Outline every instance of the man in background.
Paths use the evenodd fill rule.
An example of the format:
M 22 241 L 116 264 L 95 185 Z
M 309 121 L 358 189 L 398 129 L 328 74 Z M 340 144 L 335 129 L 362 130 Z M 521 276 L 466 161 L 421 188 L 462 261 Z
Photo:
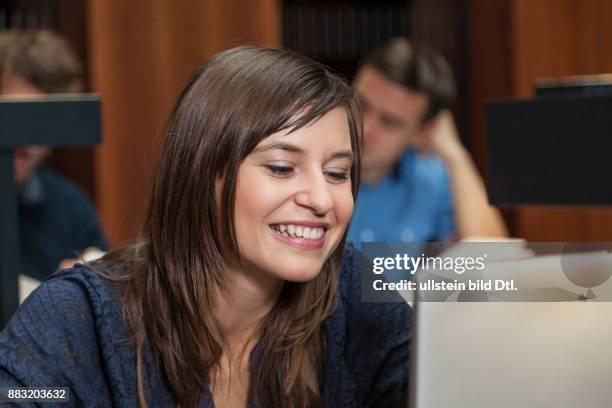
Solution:
M 43 146 L 16 147 L 14 167 L 18 195 L 19 231 L 22 273 L 39 280 L 57 270 L 63 260 L 76 257 L 77 253 L 91 247 L 105 249 L 106 243 L 98 219 L 88 198 L 79 188 L 58 174 L 41 166 L 50 152 L 50 148 Z M 81 67 L 73 52 L 65 41 L 49 31 L 6 31 L 0 33 L 0 94 L 5 97 L 30 99 L 43 94 L 82 92 Z
M 449 109 L 455 97 L 455 85 L 451 69 L 442 56 L 433 50 L 412 43 L 404 39 L 394 39 L 367 57 L 356 75 L 354 87 L 363 104 L 364 116 L 364 150 L 362 160 L 362 182 L 348 237 L 354 243 L 375 241 L 382 242 L 410 242 L 445 241 L 474 237 L 502 237 L 508 234 L 499 212 L 489 204 L 484 184 L 468 152 L 461 143 L 454 120 Z

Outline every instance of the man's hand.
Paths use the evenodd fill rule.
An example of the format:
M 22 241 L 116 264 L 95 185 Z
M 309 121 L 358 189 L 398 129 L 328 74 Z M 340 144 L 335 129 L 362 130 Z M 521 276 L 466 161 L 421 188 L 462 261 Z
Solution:
M 430 142 L 431 146 L 440 157 L 443 160 L 449 165 L 457 161 L 464 160 L 468 154 L 460 139 L 455 121 L 451 112 L 447 110 L 442 110 L 433 120 L 430 138 Z
M 497 209 L 491 206 L 488 201 L 486 189 L 482 179 L 469 153 L 462 143 L 454 120 L 451 111 L 443 110 L 426 126 L 430 126 L 424 133 L 424 141 L 430 151 L 434 150 L 445 163 L 448 170 L 452 188 L 457 239 L 462 239 L 475 236 L 482 237 L 507 237 L 507 231 L 502 218 Z

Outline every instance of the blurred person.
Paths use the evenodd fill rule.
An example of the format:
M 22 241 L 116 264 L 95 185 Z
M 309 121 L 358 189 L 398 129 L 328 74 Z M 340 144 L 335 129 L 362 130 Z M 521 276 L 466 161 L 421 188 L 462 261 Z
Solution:
M 14 166 L 15 180 L 18 190 L 18 218 L 22 272 L 40 281 L 56 270 L 62 262 L 89 248 L 106 248 L 106 243 L 97 216 L 89 199 L 77 186 L 60 175 L 41 166 L 50 153 L 50 148 L 45 146 L 23 146 L 14 149 Z M 11 99 L 32 98 L 45 94 L 82 92 L 81 67 L 75 55 L 65 40 L 50 31 L 35 31 L 5 31 L 0 33 L 0 94 Z
M 408 242 L 447 241 L 471 237 L 501 237 L 507 234 L 503 221 L 498 211 L 489 204 L 484 184 L 468 152 L 461 143 L 453 117 L 449 110 L 455 95 L 455 85 L 452 72 L 448 64 L 438 52 L 400 38 L 392 40 L 366 58 L 357 73 L 353 86 L 361 101 L 364 114 L 364 148 L 362 164 L 362 182 L 348 237 L 354 243 L 374 241 L 383 242 Z
M 406 303 L 361 303 L 361 264 L 358 252 L 344 244 L 359 181 L 360 121 L 357 102 L 350 87 L 320 64 L 296 53 L 280 50 L 241 46 L 216 55 L 193 74 L 171 113 L 139 240 L 135 244 L 112 251 L 99 261 L 58 272 L 40 286 L 20 308 L 0 337 L 0 387 L 41 385 L 71 387 L 71 406 L 292 407 L 407 407 L 410 308 Z

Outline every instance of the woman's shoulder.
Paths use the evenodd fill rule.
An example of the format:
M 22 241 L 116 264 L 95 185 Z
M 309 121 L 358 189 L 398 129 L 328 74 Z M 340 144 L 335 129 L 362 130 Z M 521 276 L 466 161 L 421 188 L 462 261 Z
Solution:
M 110 401 L 108 380 L 126 381 L 125 370 L 117 368 L 128 363 L 127 359 L 131 359 L 131 351 L 127 341 L 121 315 L 121 306 L 111 295 L 112 289 L 108 282 L 87 266 L 78 265 L 73 268 L 56 272 L 43 282 L 25 301 L 18 309 L 0 335 L 0 383 L 8 385 L 21 384 L 25 385 L 68 386 L 81 402 L 100 400 Z
M 339 284 L 339 290 L 345 311 L 353 319 L 365 324 L 372 324 L 382 328 L 389 326 L 390 331 L 394 333 L 393 327 L 407 332 L 411 314 L 411 308 L 399 295 L 391 294 L 377 296 L 366 287 L 372 280 L 373 276 L 368 274 L 369 270 L 367 266 L 369 262 L 360 251 L 356 249 L 352 243 L 347 243 L 343 254 L 342 269 Z
M 97 312 L 100 306 L 108 302 L 108 289 L 106 284 L 100 276 L 90 267 L 77 263 L 74 267 L 57 271 L 44 280 L 26 299 L 16 312 L 13 319 L 24 323 L 30 319 L 32 324 L 38 323 L 42 324 L 52 318 L 55 320 L 59 317 L 64 318 L 68 321 L 72 321 L 77 310 L 76 316 L 81 318 L 81 321 L 87 321 L 86 315 Z
M 76 358 L 96 352 L 97 346 L 106 339 L 105 335 L 112 335 L 108 338 L 116 338 L 118 332 L 117 328 L 122 324 L 121 307 L 115 296 L 111 296 L 113 285 L 88 266 L 78 264 L 71 268 L 57 271 L 40 284 L 19 307 L 0 336 L 2 340 L 25 344 L 30 343 L 40 343 L 43 350 L 50 350 L 59 345 L 74 343 L 71 356 Z
M 393 301 L 363 301 L 362 296 L 362 287 L 369 279 L 365 266 L 369 264 L 360 251 L 348 244 L 345 249 L 342 265 L 342 271 L 339 285 L 340 301 L 336 311 L 330 320 L 330 336 L 334 337 L 331 342 L 332 353 L 337 354 L 341 351 L 343 363 L 346 367 L 350 381 L 359 396 L 360 405 L 373 406 L 405 406 L 407 402 L 407 384 L 408 378 L 411 310 L 408 304 L 399 296 Z
M 38 313 L 28 313 L 26 317 L 33 319 L 44 317 L 40 322 L 48 321 L 52 316 L 54 321 L 59 318 L 69 324 L 72 329 L 76 329 L 100 319 L 113 319 L 121 315 L 117 313 L 121 307 L 117 293 L 121 284 L 112 282 L 100 275 L 106 271 L 102 268 L 98 269 L 81 264 L 77 264 L 71 268 L 60 270 L 51 275 L 24 301 L 19 310 L 35 311 L 44 315 L 39 317 Z

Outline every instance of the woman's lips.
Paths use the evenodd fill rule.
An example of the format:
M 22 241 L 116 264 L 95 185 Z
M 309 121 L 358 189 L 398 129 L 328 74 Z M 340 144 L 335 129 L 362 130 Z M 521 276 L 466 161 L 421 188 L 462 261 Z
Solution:
M 290 235 L 286 236 L 280 234 L 274 230 L 275 229 L 270 228 L 271 233 L 273 234 L 276 239 L 283 243 L 296 248 L 306 250 L 318 250 L 322 248 L 325 240 L 326 232 L 321 238 L 315 239 L 308 239 L 300 237 L 295 237 Z

